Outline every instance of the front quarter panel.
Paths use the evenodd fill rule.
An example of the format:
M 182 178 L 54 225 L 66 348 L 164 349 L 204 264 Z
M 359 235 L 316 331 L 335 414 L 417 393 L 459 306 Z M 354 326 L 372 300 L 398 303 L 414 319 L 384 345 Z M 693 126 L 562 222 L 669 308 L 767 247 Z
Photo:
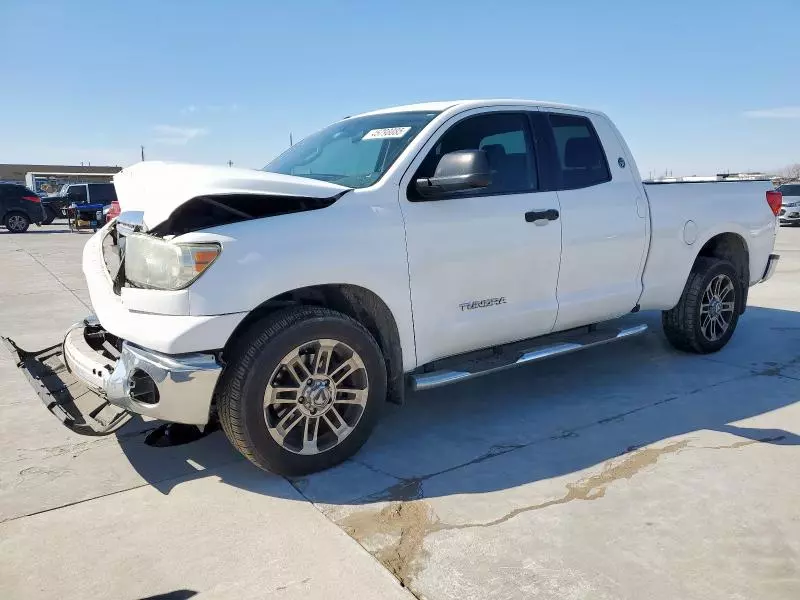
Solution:
M 396 197 L 396 189 L 382 185 L 351 192 L 327 208 L 236 223 L 187 234 L 176 238 L 175 242 L 219 242 L 223 250 L 216 262 L 189 289 L 189 309 L 191 315 L 210 315 L 251 311 L 269 299 L 295 289 L 322 284 L 349 284 L 364 287 L 379 296 L 392 312 L 397 323 L 406 368 L 413 368 L 415 361 L 404 228 Z

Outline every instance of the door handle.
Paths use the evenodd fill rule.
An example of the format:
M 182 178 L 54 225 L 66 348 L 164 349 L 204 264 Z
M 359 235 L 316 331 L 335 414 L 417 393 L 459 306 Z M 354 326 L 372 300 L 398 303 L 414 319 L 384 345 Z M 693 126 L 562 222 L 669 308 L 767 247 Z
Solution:
M 548 209 L 544 210 L 536 210 L 525 212 L 525 220 L 530 223 L 543 220 L 552 221 L 559 219 L 559 211 L 555 209 Z

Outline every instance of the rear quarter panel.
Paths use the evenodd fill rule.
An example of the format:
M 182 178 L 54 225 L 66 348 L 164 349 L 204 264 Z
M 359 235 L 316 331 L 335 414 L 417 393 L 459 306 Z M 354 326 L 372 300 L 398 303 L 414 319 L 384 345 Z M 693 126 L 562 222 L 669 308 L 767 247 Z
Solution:
M 717 235 L 730 232 L 740 236 L 748 247 L 750 285 L 754 284 L 761 278 L 774 245 L 778 224 L 766 201 L 766 192 L 773 186 L 767 181 L 739 181 L 735 182 L 702 182 L 658 184 L 646 184 L 645 188 L 649 199 L 651 220 L 651 242 L 643 277 L 643 292 L 640 303 L 642 309 L 666 310 L 675 306 L 681 295 L 693 264 L 704 244 Z

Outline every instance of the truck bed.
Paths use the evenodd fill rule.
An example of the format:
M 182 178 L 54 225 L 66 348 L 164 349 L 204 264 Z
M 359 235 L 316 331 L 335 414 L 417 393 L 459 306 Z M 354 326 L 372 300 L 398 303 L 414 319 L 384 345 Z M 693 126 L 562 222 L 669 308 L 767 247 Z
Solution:
M 773 189 L 771 182 L 764 180 L 749 181 L 678 182 L 660 183 L 645 183 L 644 187 L 649 201 L 652 238 L 642 282 L 644 289 L 640 304 L 643 309 L 669 309 L 677 303 L 695 258 L 705 243 L 714 236 L 731 231 L 746 243 L 749 253 L 749 281 L 752 285 L 761 279 L 773 248 L 778 225 L 776 218 L 766 201 L 766 192 Z

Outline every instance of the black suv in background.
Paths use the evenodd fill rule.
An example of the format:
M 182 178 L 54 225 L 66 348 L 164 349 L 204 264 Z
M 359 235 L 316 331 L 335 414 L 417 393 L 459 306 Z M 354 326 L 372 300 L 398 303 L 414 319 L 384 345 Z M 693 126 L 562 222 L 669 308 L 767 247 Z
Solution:
M 80 184 L 65 184 L 57 195 L 45 197 L 42 201 L 46 216 L 44 224 L 50 224 L 56 217 L 65 217 L 67 208 L 73 204 L 100 204 L 107 206 L 117 199 L 113 183 L 84 183 Z
M 18 184 L 0 183 L 0 223 L 13 233 L 21 233 L 26 231 L 31 223 L 41 224 L 45 219 L 45 213 L 38 195 L 24 186 Z

